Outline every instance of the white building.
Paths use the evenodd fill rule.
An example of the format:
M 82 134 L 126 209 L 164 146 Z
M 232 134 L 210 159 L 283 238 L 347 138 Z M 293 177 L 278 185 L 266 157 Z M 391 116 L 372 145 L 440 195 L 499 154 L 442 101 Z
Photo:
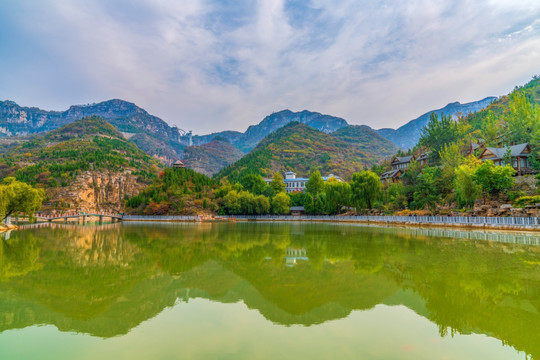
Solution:
M 284 181 L 286 190 L 287 193 L 298 192 L 304 192 L 306 188 L 306 184 L 309 178 L 297 178 L 295 172 L 290 171 L 285 173 Z M 330 174 L 321 178 L 326 182 L 331 178 L 334 177 L 338 181 L 343 181 L 343 179 L 333 174 Z M 269 183 L 273 180 L 271 179 L 265 179 L 266 182 Z

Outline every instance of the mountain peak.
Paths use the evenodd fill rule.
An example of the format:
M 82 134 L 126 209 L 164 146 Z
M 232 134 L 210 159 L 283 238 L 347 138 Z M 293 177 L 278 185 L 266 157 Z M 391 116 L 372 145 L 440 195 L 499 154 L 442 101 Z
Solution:
M 237 145 L 242 151 L 247 152 L 254 148 L 263 138 L 280 128 L 291 122 L 298 122 L 309 126 L 317 130 L 327 133 L 331 133 L 339 129 L 348 125 L 344 119 L 328 115 L 324 115 L 319 113 L 306 110 L 299 112 L 294 112 L 287 109 L 266 116 L 259 124 L 250 126 L 246 131 Z
M 460 115 L 465 116 L 471 113 L 474 113 L 486 107 L 497 98 L 494 97 L 487 97 L 478 101 L 462 104 L 458 101 L 447 104 L 445 107 L 427 112 L 415 119 L 410 121 L 397 129 L 393 129 L 385 128 L 377 130 L 378 133 L 389 140 L 390 140 L 403 149 L 411 149 L 417 144 L 420 138 L 421 129 L 427 124 L 432 113 L 434 113 L 439 116 L 444 113 L 445 115 L 454 116 Z

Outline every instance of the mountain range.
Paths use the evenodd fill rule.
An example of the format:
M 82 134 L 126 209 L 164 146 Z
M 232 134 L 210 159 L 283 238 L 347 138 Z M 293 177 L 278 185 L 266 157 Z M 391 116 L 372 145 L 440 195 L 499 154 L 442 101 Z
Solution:
M 249 126 L 245 132 L 225 131 L 204 135 L 193 135 L 175 126 L 171 126 L 164 121 L 132 103 L 117 99 L 92 104 L 71 106 L 67 111 L 47 111 L 32 107 L 22 107 L 11 101 L 0 101 L 0 138 L 11 138 L 49 131 L 88 116 L 99 116 L 117 128 L 125 138 L 153 157 L 168 165 L 178 159 L 184 159 L 189 166 L 203 173 L 210 175 L 239 159 L 243 154 L 248 153 L 270 134 L 292 122 L 302 123 L 323 133 L 329 134 L 350 126 L 345 119 L 306 110 L 298 112 L 287 110 L 280 111 L 267 116 L 258 124 Z M 386 129 L 374 130 L 366 126 L 362 126 L 362 131 L 372 139 L 374 131 L 394 143 L 401 149 L 412 148 L 418 141 L 422 127 L 427 123 L 431 111 L 397 129 Z M 479 101 L 465 104 L 453 103 L 433 111 L 438 114 L 443 113 L 455 116 L 473 113 L 489 105 L 495 98 L 491 97 Z M 369 146 L 363 149 L 364 154 L 382 154 L 386 151 L 374 147 L 375 143 L 368 142 Z M 384 143 L 385 149 L 394 148 Z M 219 142 L 211 141 L 219 136 Z M 229 142 L 233 146 L 228 146 L 224 142 Z
M 396 129 L 385 128 L 376 130 L 379 134 L 393 142 L 402 149 L 406 150 L 411 149 L 417 144 L 420 138 L 422 128 L 426 126 L 429 120 L 431 113 L 436 113 L 439 117 L 441 114 L 450 115 L 455 118 L 475 113 L 485 108 L 498 98 L 495 97 L 487 97 L 482 100 L 463 104 L 456 102 L 450 103 L 444 107 L 436 110 L 432 110 Z

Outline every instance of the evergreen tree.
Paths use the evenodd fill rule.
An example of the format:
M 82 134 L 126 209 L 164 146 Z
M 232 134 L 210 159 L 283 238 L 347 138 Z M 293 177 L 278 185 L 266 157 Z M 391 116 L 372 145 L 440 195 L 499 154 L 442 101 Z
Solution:
M 450 115 L 441 114 L 440 120 L 436 113 L 432 113 L 429 122 L 422 130 L 419 142 L 420 146 L 428 148 L 432 150 L 433 160 L 437 161 L 440 157 L 440 152 L 445 145 L 456 142 L 461 139 L 461 136 L 464 132 L 458 122 L 454 121 Z

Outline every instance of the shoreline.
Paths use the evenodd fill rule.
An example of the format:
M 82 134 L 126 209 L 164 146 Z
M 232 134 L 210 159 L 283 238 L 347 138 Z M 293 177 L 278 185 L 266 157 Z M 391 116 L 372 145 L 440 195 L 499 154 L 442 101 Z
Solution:
M 530 220 L 525 224 L 494 224 L 487 221 L 482 222 L 477 219 L 485 220 L 486 218 L 473 218 L 467 220 L 467 222 L 456 219 L 456 221 L 423 221 L 417 218 L 406 221 L 393 219 L 390 217 L 387 219 L 370 219 L 366 217 L 349 217 L 331 216 L 333 217 L 317 216 L 304 217 L 296 216 L 275 216 L 271 217 L 247 216 L 219 216 L 211 219 L 194 216 L 127 216 L 121 221 L 126 222 L 163 222 L 167 223 L 184 222 L 219 223 L 232 222 L 309 222 L 332 223 L 341 223 L 391 226 L 409 228 L 440 228 L 470 230 L 493 230 L 500 231 L 521 232 L 540 233 L 540 219 L 534 218 L 523 218 L 526 219 L 534 219 L 534 224 L 530 224 Z M 472 219 L 477 221 L 472 223 Z M 447 218 L 453 220 L 456 218 Z M 488 218 L 489 219 L 498 219 L 496 218 Z
M 430 228 L 472 230 L 488 230 L 518 232 L 540 233 L 540 218 L 499 218 L 477 217 L 473 218 L 461 217 L 423 217 L 393 216 L 239 216 L 217 216 L 213 217 L 203 216 L 146 216 L 126 215 L 120 222 L 173 223 L 224 223 L 247 222 L 299 222 L 340 223 L 403 227 L 404 228 Z M 91 223 L 95 221 L 88 221 L 82 222 L 77 219 L 63 219 L 59 218 L 51 221 L 39 221 L 35 224 L 46 223 L 64 223 L 77 224 Z M 0 232 L 10 231 L 19 228 L 15 225 L 0 226 Z

